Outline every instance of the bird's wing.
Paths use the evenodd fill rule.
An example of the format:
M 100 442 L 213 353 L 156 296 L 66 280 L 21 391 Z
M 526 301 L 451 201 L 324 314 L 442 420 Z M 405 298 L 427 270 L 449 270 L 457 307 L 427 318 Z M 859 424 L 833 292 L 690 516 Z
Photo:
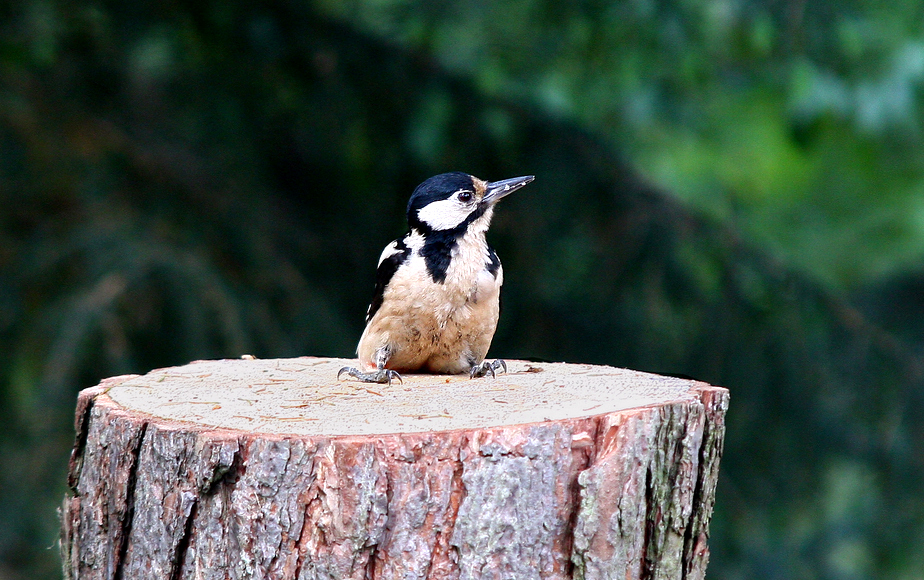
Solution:
M 487 271 L 497 280 L 498 272 L 501 267 L 501 263 L 499 258 L 493 247 L 489 246 L 488 245 L 489 261 L 486 266 Z
M 367 323 L 371 320 L 382 304 L 385 290 L 400 265 L 407 261 L 410 256 L 411 250 L 405 242 L 406 236 L 404 238 L 394 241 L 385 248 L 380 258 L 376 274 L 376 283 L 373 297 L 367 311 L 366 320 Z

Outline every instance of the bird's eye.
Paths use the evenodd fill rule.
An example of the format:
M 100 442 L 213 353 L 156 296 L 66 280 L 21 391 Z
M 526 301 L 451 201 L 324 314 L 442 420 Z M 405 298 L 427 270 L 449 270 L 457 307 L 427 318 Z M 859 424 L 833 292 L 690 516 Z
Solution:
M 466 191 L 461 191 L 458 195 L 458 200 L 464 203 L 468 203 L 472 201 L 473 196 L 472 192 Z

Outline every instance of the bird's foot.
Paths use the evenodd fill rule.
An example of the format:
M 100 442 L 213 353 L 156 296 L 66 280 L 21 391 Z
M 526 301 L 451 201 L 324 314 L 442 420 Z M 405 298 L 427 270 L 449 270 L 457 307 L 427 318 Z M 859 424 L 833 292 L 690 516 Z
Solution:
M 338 372 L 337 377 L 339 381 L 341 375 L 345 373 L 350 376 L 368 383 L 375 383 L 391 385 L 392 381 L 396 379 L 403 384 L 403 380 L 399 373 L 393 370 L 381 368 L 374 372 L 365 372 L 353 367 L 343 367 Z
M 502 368 L 505 373 L 507 372 L 507 366 L 504 360 L 498 359 L 492 362 L 485 361 L 479 365 L 473 366 L 470 372 L 470 378 L 474 378 L 488 376 L 496 377 L 496 371 Z

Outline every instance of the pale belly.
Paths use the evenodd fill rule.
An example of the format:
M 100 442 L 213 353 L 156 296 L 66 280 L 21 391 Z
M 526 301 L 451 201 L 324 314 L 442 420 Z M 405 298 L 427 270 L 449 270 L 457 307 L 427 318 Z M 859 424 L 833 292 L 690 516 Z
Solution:
M 398 371 L 420 371 L 452 374 L 465 373 L 485 359 L 496 329 L 499 310 L 499 294 L 502 277 L 499 271 L 497 279 L 485 270 L 469 277 L 471 283 L 430 284 L 424 279 L 414 279 L 415 273 L 409 272 L 407 280 L 395 280 L 386 293 L 383 304 L 368 325 L 360 341 L 357 352 L 362 366 L 368 369 L 377 368 L 377 356 L 385 358 L 385 367 Z

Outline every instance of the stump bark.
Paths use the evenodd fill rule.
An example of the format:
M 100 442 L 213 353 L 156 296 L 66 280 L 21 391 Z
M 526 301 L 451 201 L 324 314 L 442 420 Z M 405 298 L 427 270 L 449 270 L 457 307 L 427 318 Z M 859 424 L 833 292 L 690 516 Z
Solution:
M 336 379 L 337 370 L 353 360 L 300 358 L 296 359 L 203 361 L 141 375 L 115 377 L 79 394 L 76 416 L 76 435 L 62 514 L 62 555 L 66 579 L 424 579 L 560 579 L 703 578 L 708 556 L 707 539 L 724 433 L 728 391 L 698 382 L 600 366 L 512 361 L 506 374 L 474 380 L 456 376 L 406 375 L 402 384 L 372 385 Z

